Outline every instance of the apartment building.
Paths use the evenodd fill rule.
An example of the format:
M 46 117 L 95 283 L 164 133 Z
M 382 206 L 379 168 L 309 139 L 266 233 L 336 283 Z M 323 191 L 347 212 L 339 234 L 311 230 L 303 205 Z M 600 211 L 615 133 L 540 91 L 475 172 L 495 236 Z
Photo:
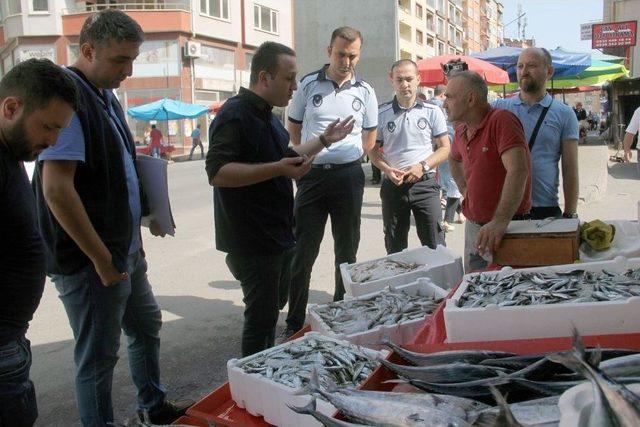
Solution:
M 133 75 L 116 92 L 125 109 L 167 97 L 208 106 L 217 101 L 224 100 L 236 93 L 240 86 L 248 86 L 251 59 L 255 50 L 263 41 L 271 40 L 293 47 L 292 0 L 4 0 L 0 4 L 0 77 L 19 62 L 32 58 L 47 58 L 61 65 L 70 65 L 78 55 L 78 38 L 83 23 L 91 13 L 109 7 L 123 10 L 137 21 L 147 36 L 134 65 Z M 158 124 L 174 145 L 190 147 L 189 135 L 195 123 L 189 119 Z M 148 124 L 130 119 L 130 125 L 137 139 L 141 139 Z M 199 121 L 206 127 L 208 118 L 203 116 Z
M 375 89 L 380 102 L 392 99 L 393 93 L 387 78 L 391 63 L 399 59 L 411 59 L 415 61 L 441 54 L 463 54 L 464 31 L 462 25 L 462 0 L 323 0 L 296 0 L 294 9 L 295 47 L 298 57 L 298 66 L 301 76 L 318 69 L 328 60 L 326 48 L 329 44 L 331 32 L 339 26 L 348 25 L 358 29 L 363 33 L 364 42 L 361 58 L 357 67 L 358 71 Z

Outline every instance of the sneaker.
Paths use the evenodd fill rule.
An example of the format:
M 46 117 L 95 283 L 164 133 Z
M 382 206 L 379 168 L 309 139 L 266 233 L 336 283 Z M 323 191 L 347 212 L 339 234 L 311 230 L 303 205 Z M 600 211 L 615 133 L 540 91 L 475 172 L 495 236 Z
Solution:
M 451 232 L 451 231 L 455 230 L 455 227 L 446 222 L 443 222 L 443 226 L 445 233 Z
M 141 421 L 159 425 L 166 425 L 170 424 L 185 414 L 187 409 L 193 405 L 195 401 L 187 399 L 180 400 L 165 400 L 163 405 L 150 411 L 137 411 Z
M 275 341 L 276 345 L 282 344 L 283 343 L 289 340 L 292 336 L 298 332 L 298 331 L 287 326 L 282 332 L 276 339 Z

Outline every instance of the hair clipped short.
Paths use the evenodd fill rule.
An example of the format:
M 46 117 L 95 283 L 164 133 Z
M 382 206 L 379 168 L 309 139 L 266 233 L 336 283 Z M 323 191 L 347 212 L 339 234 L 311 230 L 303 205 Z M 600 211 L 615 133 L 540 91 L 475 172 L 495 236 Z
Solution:
M 250 85 L 255 85 L 258 81 L 258 76 L 261 71 L 265 71 L 274 77 L 277 73 L 279 64 L 279 56 L 282 55 L 295 56 L 294 50 L 282 44 L 274 42 L 264 42 L 257 50 L 254 55 L 251 64 Z
M 79 44 L 89 43 L 93 45 L 102 47 L 108 45 L 110 41 L 121 42 L 125 41 L 129 42 L 142 43 L 144 40 L 144 32 L 138 23 L 133 19 L 122 11 L 114 9 L 105 9 L 90 16 L 86 19 L 81 30 L 79 40 Z

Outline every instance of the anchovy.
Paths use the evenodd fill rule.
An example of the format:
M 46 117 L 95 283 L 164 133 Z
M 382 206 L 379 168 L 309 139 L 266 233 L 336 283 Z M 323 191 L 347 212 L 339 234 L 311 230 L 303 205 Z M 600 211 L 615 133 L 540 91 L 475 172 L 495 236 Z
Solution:
M 424 264 L 413 263 L 387 259 L 380 259 L 382 260 L 377 260 L 365 262 L 353 265 L 349 269 L 352 282 L 360 283 L 391 277 L 426 267 Z

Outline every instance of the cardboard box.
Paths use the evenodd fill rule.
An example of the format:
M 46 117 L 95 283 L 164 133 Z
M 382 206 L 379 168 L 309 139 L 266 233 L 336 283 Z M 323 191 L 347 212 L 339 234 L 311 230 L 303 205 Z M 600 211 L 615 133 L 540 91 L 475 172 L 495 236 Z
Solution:
M 308 307 L 308 320 L 312 330 L 320 333 L 326 336 L 348 341 L 354 344 L 377 350 L 379 350 L 385 347 L 376 344 L 386 337 L 396 344 L 402 345 L 412 340 L 417 332 L 424 322 L 427 316 L 421 318 L 400 322 L 393 325 L 379 325 L 374 328 L 369 330 L 351 334 L 337 333 L 332 330 L 315 310 L 326 305 L 310 304 Z M 435 296 L 435 298 L 443 299 L 447 297 L 448 292 L 432 283 L 431 279 L 425 278 L 419 278 L 416 282 L 406 285 L 395 287 L 396 290 L 405 292 L 411 295 Z M 373 293 L 360 296 L 354 299 L 368 299 L 373 298 L 383 291 L 378 291 Z M 355 298 L 346 298 L 345 301 L 351 300 Z
M 517 266 L 521 267 L 554 265 L 571 263 L 578 259 L 580 242 L 579 229 L 579 219 L 554 219 L 553 221 L 545 223 L 539 220 L 511 221 L 504 236 L 500 247 L 493 257 L 493 263 L 505 266 Z
M 363 263 L 348 264 L 344 263 L 340 265 L 340 270 L 347 295 L 355 297 L 364 295 L 379 291 L 388 286 L 396 287 L 414 282 L 419 278 L 424 277 L 431 279 L 433 283 L 442 288 L 449 289 L 458 284 L 463 276 L 463 266 L 461 257 L 444 246 L 438 246 L 435 250 L 425 246 L 414 249 L 409 249 L 373 260 L 374 261 L 387 259 L 413 263 L 422 264 L 423 268 L 391 277 L 363 282 L 352 282 L 350 271 L 352 267 Z
M 505 276 L 514 270 L 508 266 L 499 271 L 465 275 L 462 282 L 452 297 L 445 302 L 444 314 L 447 342 L 491 341 L 517 339 L 562 337 L 571 335 L 573 325 L 584 335 L 598 335 L 640 332 L 640 296 L 621 300 L 577 303 L 569 303 L 523 306 L 500 307 L 494 304 L 477 308 L 465 308 L 456 306 L 468 287 L 470 278 L 479 274 L 501 274 Z M 515 271 L 530 272 L 560 272 L 578 269 L 599 272 L 604 269 L 614 272 L 621 272 L 640 267 L 640 258 L 629 259 L 618 257 L 611 261 L 522 269 Z

